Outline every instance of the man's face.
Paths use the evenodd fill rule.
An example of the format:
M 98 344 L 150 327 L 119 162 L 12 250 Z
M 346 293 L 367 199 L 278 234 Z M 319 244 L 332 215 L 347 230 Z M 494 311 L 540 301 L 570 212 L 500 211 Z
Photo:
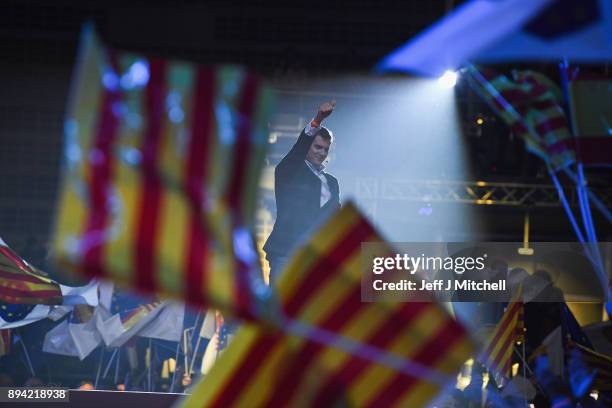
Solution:
M 324 162 L 327 157 L 329 151 L 330 145 L 330 141 L 324 139 L 318 135 L 317 135 L 311 145 L 307 155 L 306 159 L 313 164 L 318 167 Z

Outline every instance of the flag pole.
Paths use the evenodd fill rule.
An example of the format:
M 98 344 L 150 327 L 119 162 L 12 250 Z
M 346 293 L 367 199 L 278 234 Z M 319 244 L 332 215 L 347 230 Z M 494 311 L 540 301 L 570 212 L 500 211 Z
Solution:
M 606 219 L 610 223 L 612 223 L 612 213 L 607 209 L 605 205 L 597 196 L 597 195 L 590 190 L 587 189 L 586 193 L 592 201 L 595 206 Z M 565 168 L 561 170 L 575 183 L 578 184 L 578 176 L 569 169 Z
M 169 392 L 171 393 L 174 391 L 174 387 L 176 378 L 176 374 L 178 370 L 178 358 L 181 341 L 180 338 L 177 344 L 175 355 L 175 368 L 172 376 L 172 380 Z M 186 331 L 183 331 L 183 336 L 185 332 Z
M 149 354 L 148 364 L 147 381 L 147 391 L 151 393 L 151 370 L 153 361 L 152 344 L 152 340 L 153 339 L 149 338 L 149 344 L 148 348 Z
M 198 334 L 198 338 L 194 350 L 189 368 L 189 374 L 192 374 L 193 370 L 193 368 L 197 354 L 201 342 L 202 336 Z M 194 326 L 194 335 L 196 332 L 197 326 Z M 205 321 L 205 317 L 202 322 L 202 326 L 203 325 Z
M 197 352 L 197 348 L 199 344 L 199 340 L 200 338 L 198 335 L 198 340 L 196 343 L 196 349 L 194 350 L 191 364 L 188 365 L 188 360 L 189 358 L 186 354 L 185 367 L 186 373 L 190 375 L 192 374 L 193 360 L 195 359 L 195 355 Z M 201 315 L 201 310 L 198 310 L 194 326 L 192 327 L 193 333 L 190 337 L 189 340 L 189 344 L 191 344 L 193 340 L 193 335 L 195 335 L 196 331 L 196 329 L 199 323 L 199 319 Z
M 100 360 L 98 366 L 96 377 L 94 384 L 94 388 L 96 388 L 97 389 L 102 365 L 103 363 L 104 351 L 104 347 L 101 347 Z
M 550 177 L 554 184 L 561 202 L 579 241 L 583 244 L 586 242 L 581 230 L 579 226 L 576 221 L 576 219 L 565 196 L 563 188 L 560 183 L 553 169 L 547 163 L 547 169 Z M 593 260 L 588 250 L 587 254 L 592 262 Z
M 574 141 L 576 162 L 577 177 L 573 177 L 572 180 L 577 186 L 578 195 L 583 224 L 587 235 L 588 241 L 592 243 L 591 249 L 595 264 L 601 279 L 606 276 L 600 251 L 599 252 L 598 241 L 592 215 L 590 210 L 589 193 L 590 193 L 584 173 L 580 145 L 578 138 L 577 128 L 571 114 L 572 107 L 569 92 L 569 63 L 566 56 L 559 65 L 560 75 L 565 105 L 565 111 L 571 134 Z M 607 279 L 605 279 L 606 296 L 610 294 Z M 607 222 L 612 222 L 609 216 Z
M 110 368 L 119 349 L 117 347 L 113 352 L 108 362 L 103 375 L 102 376 L 102 377 L 104 380 L 107 376 Z
M 523 338 L 521 342 L 522 356 L 523 363 L 526 359 L 525 340 L 525 338 Z M 526 379 L 526 364 L 524 363 L 522 364 L 523 368 L 523 378 Z M 525 389 L 524 397 L 525 403 L 525 405 L 526 407 L 528 403 L 526 391 Z
M 120 365 L 121 349 L 118 349 L 117 361 L 115 369 L 115 373 L 114 376 L 113 381 L 115 385 L 118 383 L 118 377 Z
M 21 330 L 20 330 L 18 335 L 20 343 L 21 343 L 22 347 L 26 360 L 27 364 L 32 376 L 36 376 L 30 357 L 22 335 Z
M 184 357 L 184 373 L 187 374 L 188 364 L 188 331 L 192 329 L 186 329 L 184 330 L 183 331 L 183 337 Z
M 534 374 L 532 370 L 528 367 L 526 360 L 523 355 L 516 350 L 513 346 L 513 350 L 516 355 L 520 358 L 523 364 L 523 367 L 524 373 L 528 371 L 529 375 L 534 376 Z M 540 390 L 541 392 L 545 394 L 544 390 L 540 385 L 538 381 L 536 381 L 535 384 Z M 526 374 L 524 374 L 524 378 L 526 378 Z M 523 346 L 524 349 L 524 342 L 522 342 Z

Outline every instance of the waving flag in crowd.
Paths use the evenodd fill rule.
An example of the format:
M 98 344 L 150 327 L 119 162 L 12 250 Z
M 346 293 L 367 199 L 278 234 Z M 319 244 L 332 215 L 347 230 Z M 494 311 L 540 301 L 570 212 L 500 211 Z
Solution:
M 181 303 L 149 301 L 125 292 L 112 295 L 110 306 L 101 303 L 95 308 L 84 305 L 77 306 L 72 309 L 68 318 L 64 320 L 48 332 L 45 337 L 43 351 L 51 353 L 78 357 L 81 361 L 86 357 L 98 346 L 103 343 L 109 347 L 120 347 L 136 336 L 172 341 L 179 341 L 182 333 L 185 306 Z M 110 311 L 105 307 L 109 306 Z
M 18 255 L 0 238 L 0 303 L 37 305 L 76 305 L 80 304 L 97 305 L 97 282 L 93 281 L 87 285 L 79 287 L 73 287 L 62 285 L 47 277 L 44 273 L 28 263 Z
M 290 262 L 279 282 L 278 291 L 280 307 L 284 316 L 280 330 L 248 325 L 241 329 L 205 379 L 195 389 L 184 405 L 189 407 L 212 406 L 330 406 L 338 403 L 353 406 L 423 406 L 435 396 L 447 382 L 454 381 L 454 375 L 474 351 L 466 330 L 436 302 L 389 303 L 361 302 L 361 243 L 382 241 L 372 227 L 350 203 L 315 234 Z
M 0 329 L 12 328 L 26 325 L 48 317 L 56 305 L 97 305 L 97 282 L 93 281 L 88 285 L 80 287 L 73 287 L 62 285 L 49 278 L 42 272 L 28 263 L 17 254 L 0 238 Z
M 107 311 L 101 307 L 96 309 L 94 316 L 96 322 L 96 326 L 104 342 L 107 347 L 119 347 L 135 336 L 148 325 L 159 315 L 163 308 L 162 302 L 154 300 L 147 300 L 124 293 L 116 293 L 114 297 L 111 310 Z
M 6 329 L 18 327 L 30 324 L 43 319 L 47 317 L 51 311 L 51 307 L 47 305 L 10 304 L 0 304 L 0 329 Z
M 168 294 L 198 305 L 209 304 L 238 315 L 251 315 L 254 300 L 250 290 L 251 269 L 257 267 L 257 256 L 252 235 L 256 193 L 267 142 L 267 116 L 270 105 L 270 93 L 256 76 L 236 66 L 208 67 L 181 61 L 157 59 L 112 50 L 100 44 L 90 28 L 85 30 L 79 61 L 75 74 L 65 126 L 66 147 L 63 185 L 53 244 L 57 259 L 63 267 L 90 276 L 111 278 L 141 290 Z
M 42 351 L 51 353 L 78 357 L 81 361 L 88 356 L 102 341 L 101 337 L 96 327 L 93 317 L 93 307 L 84 305 L 74 307 L 70 314 L 68 319 L 63 320 L 62 322 L 46 333 Z
M 472 83 L 492 109 L 499 115 L 514 132 L 518 136 L 525 140 L 528 149 L 550 164 L 555 170 L 569 165 L 575 162 L 575 157 L 571 142 L 571 135 L 567 119 L 554 92 L 551 88 L 552 83 L 540 74 L 528 71 L 516 73 L 514 81 L 502 74 L 496 73 L 490 69 L 486 69 L 469 66 L 466 72 Z
M 512 354 L 516 343 L 524 340 L 524 306 L 522 300 L 522 290 L 519 290 L 507 307 L 507 309 L 489 337 L 481 357 L 481 361 L 493 372 L 506 378 L 510 378 Z
M 0 302 L 16 304 L 38 304 L 55 305 L 62 304 L 62 292 L 59 285 L 47 277 L 20 257 L 0 238 Z

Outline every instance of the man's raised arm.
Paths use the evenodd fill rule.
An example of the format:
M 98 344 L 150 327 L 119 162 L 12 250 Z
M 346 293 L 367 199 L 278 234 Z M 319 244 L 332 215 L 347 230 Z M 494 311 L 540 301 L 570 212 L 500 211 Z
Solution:
M 309 122 L 292 148 L 276 167 L 281 169 L 289 171 L 291 166 L 301 165 L 307 154 L 312 142 L 312 137 L 314 137 L 320 128 L 323 120 L 330 116 L 334 109 L 336 104 L 335 99 L 321 104 L 314 118 Z

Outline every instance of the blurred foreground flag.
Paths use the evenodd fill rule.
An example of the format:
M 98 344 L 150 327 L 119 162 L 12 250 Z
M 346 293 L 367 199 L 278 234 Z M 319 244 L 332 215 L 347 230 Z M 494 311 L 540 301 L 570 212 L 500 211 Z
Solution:
M 281 277 L 277 290 L 283 316 L 278 330 L 262 326 L 246 325 L 240 330 L 204 380 L 194 388 L 192 395 L 185 403 L 186 407 L 274 406 L 426 406 L 447 384 L 455 380 L 456 373 L 474 351 L 470 338 L 463 327 L 451 318 L 439 303 L 385 303 L 361 301 L 361 243 L 382 241 L 376 232 L 352 205 L 348 203 L 299 250 Z
M 570 75 L 569 88 L 571 115 L 579 145 L 576 149 L 584 165 L 599 166 L 612 166 L 612 80 L 609 78 L 581 73 L 574 69 Z
M 53 244 L 56 259 L 63 268 L 91 276 L 110 278 L 140 290 L 164 293 L 199 305 L 210 304 L 222 310 L 244 315 L 253 310 L 249 279 L 258 262 L 252 234 L 256 194 L 267 143 L 267 120 L 271 94 L 257 77 L 236 66 L 208 67 L 181 61 L 157 59 L 111 50 L 98 42 L 92 27 L 84 30 L 78 63 L 74 75 L 65 125 L 65 163 L 60 205 L 57 215 Z
M 573 62 L 604 62 L 612 60 L 612 2 L 605 0 L 473 0 L 458 7 L 438 22 L 383 59 L 377 66 L 382 71 L 405 71 L 430 76 L 440 76 L 448 69 L 457 69 L 468 62 L 490 63 L 508 61 L 524 61 L 535 60 L 559 61 L 566 57 Z
M 521 137 L 526 143 L 526 147 L 556 169 L 570 165 L 576 161 L 568 122 L 554 88 L 554 83 L 539 73 L 528 71 L 515 72 L 513 80 L 502 74 L 497 73 L 490 69 L 480 68 L 470 65 L 467 69 L 465 74 L 491 108 L 498 114 L 517 136 Z

